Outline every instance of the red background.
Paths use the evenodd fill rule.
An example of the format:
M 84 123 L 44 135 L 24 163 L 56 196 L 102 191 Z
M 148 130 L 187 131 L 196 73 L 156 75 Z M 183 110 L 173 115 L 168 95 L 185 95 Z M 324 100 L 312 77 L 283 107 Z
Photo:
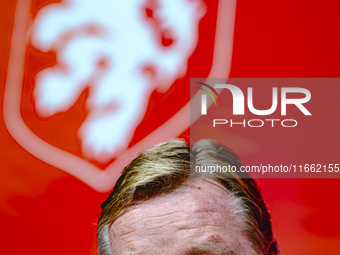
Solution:
M 45 164 L 24 151 L 9 135 L 1 118 L 0 127 L 0 217 L 1 225 L 0 254 L 96 254 L 96 240 L 95 235 L 96 225 L 100 211 L 100 203 L 106 198 L 107 194 L 98 193 L 73 177 Z M 239 0 L 237 4 L 233 56 L 230 77 L 258 77 L 339 77 L 340 41 L 339 29 L 340 23 L 338 12 L 340 5 L 339 1 L 303 0 L 260 1 Z M 283 254 L 340 254 L 337 244 L 340 240 L 340 222 L 338 218 L 340 207 L 337 202 L 339 179 L 258 179 L 273 218 L 274 233 L 278 240 Z M 200 39 L 197 49 L 189 61 L 189 67 L 187 75 L 176 83 L 166 94 L 153 93 L 145 119 L 137 129 L 132 145 L 161 124 L 189 100 L 189 88 L 184 88 L 190 77 L 206 77 L 211 59 L 214 30 L 212 23 L 216 1 L 210 1 L 207 16 L 203 18 L 200 27 L 200 35 L 205 34 Z M 80 155 L 79 144 L 74 134 L 86 113 L 83 108 L 86 92 L 82 96 L 75 107 L 65 115 L 53 117 L 47 121 L 40 120 L 36 117 L 30 98 L 34 73 L 44 66 L 53 64 L 53 53 L 43 54 L 29 47 L 24 91 L 23 116 L 27 124 L 42 137 L 59 147 Z M 3 0 L 0 4 L 0 84 L 1 106 L 3 96 L 15 4 L 14 0 Z M 183 93 L 173 108 L 169 107 L 170 97 Z M 36 1 L 32 10 L 38 10 L 46 1 Z M 207 66 L 202 66 L 202 59 L 208 62 Z M 161 115 L 166 110 L 168 115 Z M 182 136 L 187 137 L 188 131 Z

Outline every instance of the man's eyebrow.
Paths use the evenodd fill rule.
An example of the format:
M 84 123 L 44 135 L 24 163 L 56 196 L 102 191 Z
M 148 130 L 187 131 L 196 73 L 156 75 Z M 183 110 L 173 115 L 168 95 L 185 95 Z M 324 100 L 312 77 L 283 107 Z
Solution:
M 212 252 L 217 255 L 240 255 L 240 253 L 231 248 L 227 243 L 221 240 L 209 240 L 209 241 L 202 243 L 192 245 L 189 250 L 184 254 L 189 255 L 205 255 Z

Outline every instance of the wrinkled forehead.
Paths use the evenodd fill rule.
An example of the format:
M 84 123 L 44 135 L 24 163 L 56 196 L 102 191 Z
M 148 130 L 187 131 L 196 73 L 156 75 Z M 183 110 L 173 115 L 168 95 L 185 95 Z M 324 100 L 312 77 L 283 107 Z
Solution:
M 124 254 L 128 252 L 136 251 L 136 254 L 146 254 L 151 251 L 155 252 L 164 249 L 170 249 L 162 254 L 181 254 L 175 252 L 197 252 L 211 249 L 223 251 L 235 251 L 235 254 L 250 246 L 243 236 L 241 231 L 237 224 L 238 220 L 235 213 L 236 207 L 229 192 L 224 186 L 213 180 L 196 180 L 168 194 L 162 194 L 140 204 L 133 206 L 113 223 L 110 229 L 110 236 L 112 244 L 112 249 L 118 254 Z M 211 254 L 209 253 L 194 253 L 197 254 Z M 220 254 L 233 254 L 224 252 Z
M 132 220 L 144 216 L 146 211 L 149 217 L 155 217 L 164 214 L 174 213 L 178 211 L 188 213 L 193 213 L 203 211 L 211 211 L 230 210 L 232 203 L 231 193 L 220 183 L 212 179 L 203 179 L 201 180 L 192 180 L 169 193 L 164 193 L 156 196 L 148 200 L 132 206 L 120 217 L 116 220 L 114 224 L 123 224 L 128 219 L 130 225 Z

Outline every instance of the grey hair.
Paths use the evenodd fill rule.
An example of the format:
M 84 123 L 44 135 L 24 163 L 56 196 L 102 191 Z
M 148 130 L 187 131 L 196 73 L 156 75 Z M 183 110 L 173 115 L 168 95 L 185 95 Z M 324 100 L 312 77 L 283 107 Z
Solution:
M 179 188 L 187 182 L 196 178 L 205 178 L 205 176 L 194 174 L 194 167 L 215 164 L 235 166 L 238 170 L 241 166 L 241 161 L 231 150 L 215 142 L 208 140 L 199 140 L 192 149 L 186 142 L 178 140 L 170 140 L 143 152 L 126 167 L 117 182 L 113 190 L 107 199 L 102 205 L 102 212 L 99 220 L 97 232 L 98 242 L 98 249 L 99 255 L 112 255 L 110 235 L 109 230 L 113 222 L 119 217 L 126 212 L 127 209 L 133 205 L 149 199 L 159 194 L 170 192 L 175 189 Z M 272 232 L 271 219 L 261 195 L 260 189 L 253 179 L 243 172 L 242 174 L 237 173 L 214 173 L 212 177 L 224 185 L 231 195 L 234 206 L 233 213 L 238 216 L 240 228 L 243 230 L 251 244 L 255 254 L 259 255 L 270 254 L 279 254 L 277 244 Z

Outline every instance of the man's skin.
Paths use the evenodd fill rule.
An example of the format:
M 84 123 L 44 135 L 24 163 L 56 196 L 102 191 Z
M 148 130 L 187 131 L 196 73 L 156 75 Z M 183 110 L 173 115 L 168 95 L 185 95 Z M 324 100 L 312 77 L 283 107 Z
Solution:
M 132 207 L 115 221 L 110 228 L 110 236 L 113 255 L 119 254 L 120 255 L 159 255 L 163 254 L 170 255 L 249 255 L 254 254 L 250 241 L 243 234 L 239 227 L 240 217 L 234 213 L 238 208 L 231 200 L 231 196 L 228 190 L 219 183 L 213 180 L 204 180 L 196 180 L 187 185 L 167 194 L 163 194 L 137 205 Z

